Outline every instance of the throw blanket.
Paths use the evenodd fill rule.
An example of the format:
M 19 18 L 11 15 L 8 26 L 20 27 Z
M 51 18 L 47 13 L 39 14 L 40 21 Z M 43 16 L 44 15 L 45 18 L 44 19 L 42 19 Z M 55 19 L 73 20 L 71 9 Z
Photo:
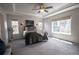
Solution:
M 36 32 L 28 32 L 30 33 L 26 33 L 25 36 L 25 43 L 26 45 L 35 43 L 40 42 L 46 39 L 48 37 L 46 35 L 42 36 L 42 35 Z

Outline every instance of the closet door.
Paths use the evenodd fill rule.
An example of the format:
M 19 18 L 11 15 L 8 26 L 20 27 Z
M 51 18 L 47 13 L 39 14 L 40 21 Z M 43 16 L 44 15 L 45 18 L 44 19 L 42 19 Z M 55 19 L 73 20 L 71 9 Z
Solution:
M 44 24 L 44 29 L 43 30 L 48 33 L 48 36 L 52 35 L 50 34 L 51 32 L 51 22 L 49 21 L 45 21 Z

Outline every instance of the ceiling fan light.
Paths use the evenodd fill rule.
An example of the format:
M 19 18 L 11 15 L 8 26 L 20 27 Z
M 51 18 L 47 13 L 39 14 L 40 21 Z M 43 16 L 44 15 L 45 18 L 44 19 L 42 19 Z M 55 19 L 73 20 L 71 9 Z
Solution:
M 44 12 L 44 9 L 40 9 L 40 12 Z

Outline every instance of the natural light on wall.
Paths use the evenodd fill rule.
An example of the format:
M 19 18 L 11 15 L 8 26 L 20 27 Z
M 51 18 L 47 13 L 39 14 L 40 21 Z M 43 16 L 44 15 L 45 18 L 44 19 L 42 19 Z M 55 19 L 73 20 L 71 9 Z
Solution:
M 54 21 L 52 23 L 52 33 L 64 34 L 71 35 L 71 19 L 66 19 L 66 20 Z
M 19 34 L 18 23 L 18 21 L 12 21 L 12 22 L 13 34 Z

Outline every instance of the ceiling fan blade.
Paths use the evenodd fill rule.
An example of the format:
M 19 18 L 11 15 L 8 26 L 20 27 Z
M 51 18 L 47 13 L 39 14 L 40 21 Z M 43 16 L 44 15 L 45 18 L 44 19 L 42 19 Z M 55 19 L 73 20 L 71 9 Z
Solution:
M 48 6 L 50 7 L 45 7 L 45 9 L 49 9 L 54 7 L 52 6 Z
M 40 3 L 36 4 L 36 5 L 34 9 L 31 10 L 39 10 L 43 8 L 43 3 Z
M 40 10 L 38 9 L 31 9 L 34 10 Z
M 40 13 L 40 11 L 37 12 Z
M 49 11 L 45 10 L 43 11 L 47 12 Z

